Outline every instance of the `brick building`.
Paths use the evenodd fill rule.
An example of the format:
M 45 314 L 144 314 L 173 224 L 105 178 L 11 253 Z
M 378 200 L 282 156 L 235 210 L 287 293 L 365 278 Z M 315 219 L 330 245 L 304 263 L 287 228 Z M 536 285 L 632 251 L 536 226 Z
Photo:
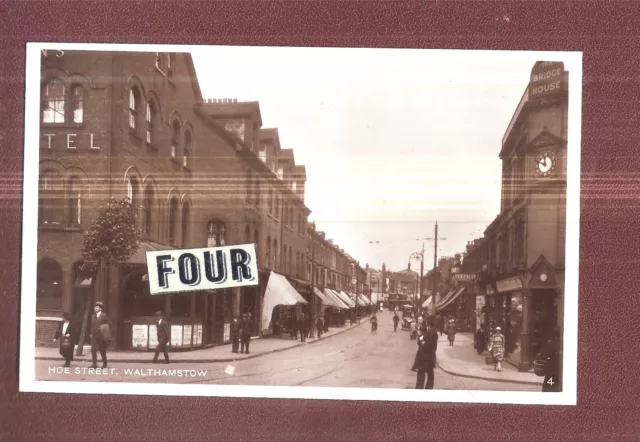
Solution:
M 261 299 L 269 272 L 277 270 L 291 277 L 300 276 L 304 267 L 306 221 L 309 211 L 304 204 L 305 168 L 295 165 L 292 153 L 281 156 L 276 129 L 262 129 L 259 105 L 231 100 L 203 100 L 190 54 L 70 51 L 48 51 L 42 53 L 42 93 L 38 243 L 37 344 L 49 344 L 60 313 L 66 310 L 81 322 L 87 303 L 100 299 L 112 321 L 112 332 L 117 348 L 142 348 L 155 347 L 154 312 L 160 310 L 172 319 L 172 348 L 192 348 L 228 342 L 230 316 L 251 311 L 259 334 Z M 261 285 L 257 288 L 149 296 L 145 257 L 146 250 L 238 244 L 256 242 Z M 98 208 L 110 198 L 128 198 L 141 209 L 138 224 L 142 241 L 139 249 L 124 266 L 103 266 L 96 275 L 85 275 L 79 270 L 83 232 L 95 221 Z

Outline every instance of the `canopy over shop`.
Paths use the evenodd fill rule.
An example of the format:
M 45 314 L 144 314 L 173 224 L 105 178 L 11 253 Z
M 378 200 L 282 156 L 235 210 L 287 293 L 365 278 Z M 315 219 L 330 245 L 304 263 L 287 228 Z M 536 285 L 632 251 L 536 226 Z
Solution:
M 271 271 L 265 292 L 262 313 L 262 329 L 267 330 L 270 326 L 274 307 L 281 305 L 286 305 L 307 304 L 307 302 L 293 287 L 289 282 L 286 277 Z

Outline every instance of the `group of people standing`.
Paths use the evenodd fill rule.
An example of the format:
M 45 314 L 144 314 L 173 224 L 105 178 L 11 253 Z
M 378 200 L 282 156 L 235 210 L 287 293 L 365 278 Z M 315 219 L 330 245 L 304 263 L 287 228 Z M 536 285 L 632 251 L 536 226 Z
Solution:
M 243 317 L 234 316 L 234 317 L 230 325 L 230 336 L 232 343 L 232 353 L 242 353 L 249 354 L 249 346 L 251 338 L 253 334 L 253 321 L 251 317 L 251 313 L 247 313 L 241 316 Z

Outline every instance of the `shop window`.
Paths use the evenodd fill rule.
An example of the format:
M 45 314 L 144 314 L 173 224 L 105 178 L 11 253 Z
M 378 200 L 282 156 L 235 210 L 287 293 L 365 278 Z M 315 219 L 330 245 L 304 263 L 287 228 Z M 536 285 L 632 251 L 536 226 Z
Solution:
M 122 313 L 125 320 L 134 317 L 154 317 L 156 311 L 165 312 L 165 307 L 166 299 L 165 295 L 150 295 L 149 290 L 148 281 L 145 277 L 145 272 L 134 272 L 126 276 L 124 286 L 124 292 Z
M 54 171 L 46 171 L 40 176 L 39 191 L 39 220 L 40 224 L 49 225 L 62 225 L 63 217 L 63 191 L 62 180 L 59 174 Z
M 185 139 L 183 153 L 183 167 L 188 168 L 189 168 L 190 162 L 190 157 L 192 146 L 192 136 L 191 131 L 187 130 L 185 133 Z
M 84 99 L 84 91 L 82 87 L 78 85 L 74 85 L 72 88 L 73 120 L 74 123 L 83 123 Z
M 65 86 L 63 82 L 57 79 L 53 79 L 46 83 L 43 92 L 43 114 L 42 119 L 43 123 L 65 123 Z
M 182 247 L 185 248 L 188 246 L 188 238 L 190 218 L 190 207 L 188 203 L 185 203 L 182 210 Z
M 36 306 L 38 310 L 52 310 L 57 311 L 62 310 L 62 290 L 63 276 L 62 269 L 59 263 L 52 259 L 44 259 L 38 263 L 37 272 L 37 293 Z
M 146 121 L 147 125 L 146 134 L 146 142 L 150 144 L 154 144 L 156 140 L 155 132 L 156 118 L 156 105 L 152 102 L 148 102 L 146 110 Z
M 74 175 L 69 181 L 68 206 L 68 216 L 67 221 L 69 225 L 81 225 L 81 190 L 80 179 Z
M 174 197 L 170 200 L 169 217 L 169 244 L 175 247 L 176 243 L 178 210 L 179 204 L 178 199 Z
M 129 92 L 129 126 L 131 130 L 137 133 L 139 126 L 139 121 L 141 101 L 141 96 L 139 90 L 136 86 L 132 86 Z
M 146 187 L 145 192 L 143 208 L 143 232 L 147 237 L 151 236 L 152 228 L 152 224 L 154 201 L 154 191 L 152 186 L 149 183 Z
M 226 245 L 226 230 L 225 225 L 221 221 L 213 220 L 208 223 L 207 232 L 208 237 L 207 244 L 208 247 L 213 247 L 222 246 Z
M 172 130 L 171 147 L 170 154 L 173 159 L 177 158 L 179 146 L 180 134 L 180 125 L 178 121 L 174 121 L 172 125 Z

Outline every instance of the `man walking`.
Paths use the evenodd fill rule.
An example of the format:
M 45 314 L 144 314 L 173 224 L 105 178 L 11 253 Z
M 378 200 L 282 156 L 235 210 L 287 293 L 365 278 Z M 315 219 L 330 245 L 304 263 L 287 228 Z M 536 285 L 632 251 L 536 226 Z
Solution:
M 107 368 L 107 348 L 110 337 L 110 321 L 107 315 L 102 311 L 104 307 L 102 302 L 96 302 L 94 308 L 94 315 L 92 316 L 91 337 L 92 368 L 97 368 L 97 352 L 100 352 L 103 364 L 103 368 Z
M 321 338 L 324 328 L 323 319 L 321 315 L 318 315 L 316 322 L 317 334 L 318 338 Z
M 252 330 L 253 326 L 250 314 L 247 314 L 242 322 L 241 329 L 241 353 L 249 354 L 249 345 L 252 334 Z
M 230 337 L 232 341 L 232 353 L 238 353 L 239 348 L 240 336 L 240 331 L 241 325 L 239 319 L 235 315 L 230 325 Z
M 423 333 L 418 339 L 418 350 L 413 365 L 412 370 L 417 371 L 416 389 L 433 389 L 434 383 L 434 370 L 436 359 L 436 354 L 438 335 L 434 328 L 434 321 L 428 318 L 423 325 Z M 425 373 L 427 377 L 426 387 L 425 385 Z
M 301 340 L 301 342 L 306 342 L 306 339 L 309 326 L 305 313 L 302 313 L 298 324 L 298 328 L 300 332 Z
M 399 321 L 399 315 L 398 317 L 397 312 L 394 312 L 393 322 L 394 326 L 394 332 L 397 332 L 397 329 Z
M 163 317 L 161 312 L 157 310 L 156 314 L 156 318 L 158 319 L 156 328 L 157 338 L 158 344 L 156 348 L 155 353 L 153 360 L 153 363 L 157 363 L 158 357 L 161 351 L 163 353 L 166 365 L 170 362 L 167 347 L 170 337 L 170 328 L 167 320 Z

